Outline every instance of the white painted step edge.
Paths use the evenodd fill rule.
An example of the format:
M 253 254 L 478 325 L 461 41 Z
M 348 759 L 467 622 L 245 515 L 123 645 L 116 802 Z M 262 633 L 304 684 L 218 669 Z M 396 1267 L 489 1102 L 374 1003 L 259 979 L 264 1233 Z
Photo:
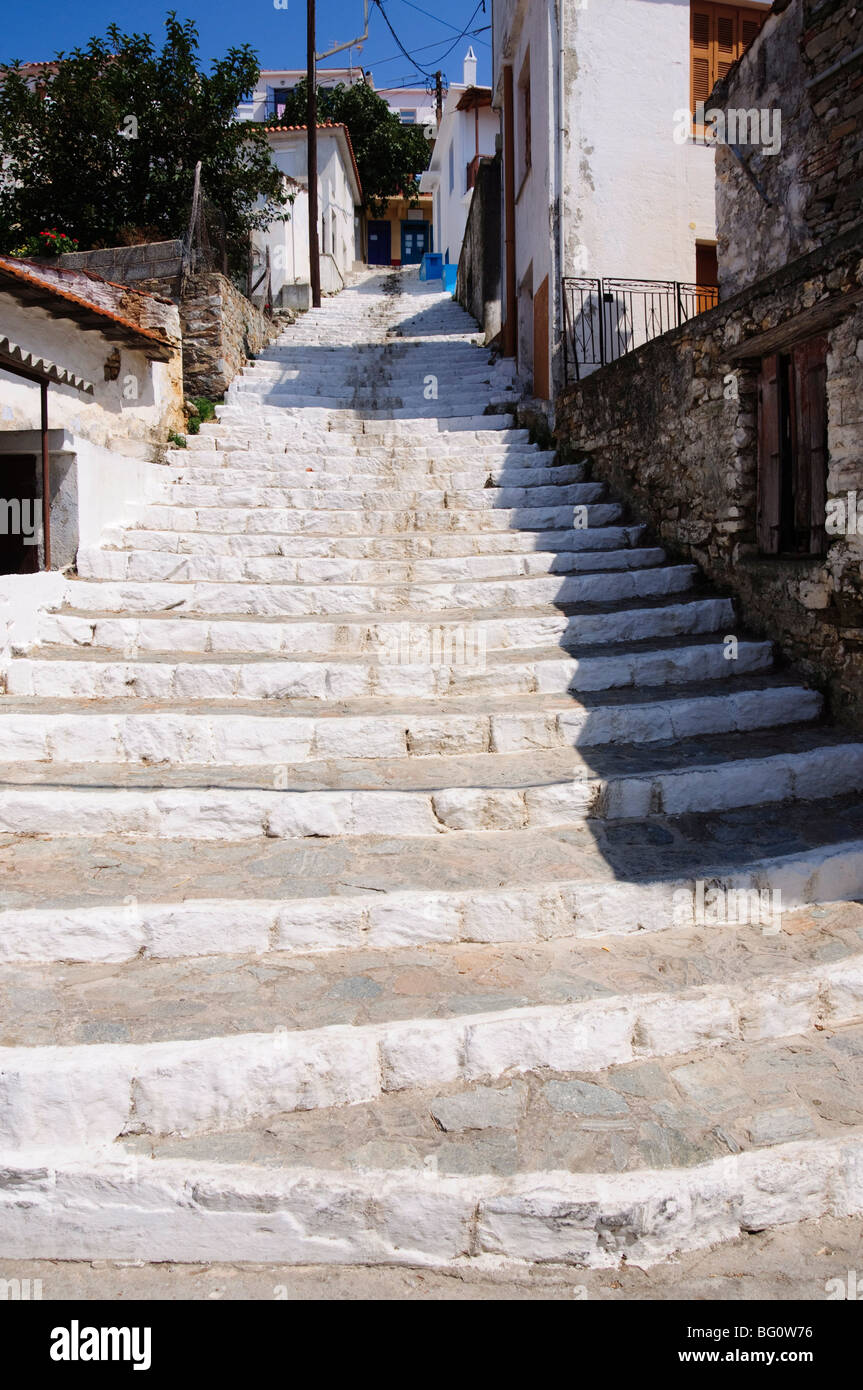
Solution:
M 164 959 L 250 953 L 314 954 L 356 949 L 377 950 L 461 943 L 534 943 L 563 938 L 587 939 L 705 925 L 720 930 L 772 930 L 779 914 L 816 904 L 863 898 L 863 841 L 851 841 L 757 862 L 741 870 L 733 865 L 705 867 L 698 878 L 652 882 L 546 882 L 527 887 L 436 892 L 408 890 L 277 900 L 188 899 L 170 902 L 146 902 L 131 896 L 122 902 L 75 908 L 10 909 L 0 913 L 0 964 L 64 961 L 119 963 L 140 957 Z M 708 891 L 717 887 L 728 897 L 707 899 Z M 704 884 L 704 907 L 696 897 L 697 881 Z M 739 921 L 724 922 L 725 902 Z
M 392 1091 L 499 1077 L 511 1071 L 596 1072 L 613 1065 L 682 1054 L 707 1046 L 777 1038 L 859 1022 L 863 1014 L 863 957 L 862 953 L 829 963 L 810 961 L 802 970 L 676 991 L 609 996 L 565 1005 L 546 1005 L 443 1018 L 405 1019 L 370 1025 L 348 1025 L 135 1044 L 120 1043 L 0 1048 L 0 1149 L 56 1148 L 58 1134 L 72 1147 L 100 1146 L 131 1135 L 189 1135 L 237 1130 L 275 1113 L 364 1103 Z
M 586 1268 L 616 1268 L 622 1261 L 645 1268 L 684 1250 L 695 1250 L 754 1231 L 826 1217 L 851 1218 L 863 1212 L 863 1132 L 851 1128 L 842 1138 L 802 1141 L 725 1156 L 691 1168 L 600 1175 L 545 1172 L 510 1177 L 444 1176 L 432 1172 L 291 1170 L 157 1160 L 112 1154 L 57 1160 L 0 1152 L 0 1258 L 15 1259 L 254 1262 L 304 1265 L 387 1264 L 484 1270 L 528 1262 L 556 1262 Z

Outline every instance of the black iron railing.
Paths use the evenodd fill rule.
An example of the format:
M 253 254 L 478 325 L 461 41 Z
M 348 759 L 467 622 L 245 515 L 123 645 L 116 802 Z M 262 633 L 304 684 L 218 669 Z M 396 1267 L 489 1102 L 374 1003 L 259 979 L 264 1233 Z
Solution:
M 678 282 L 584 277 L 563 277 L 563 296 L 564 380 L 579 379 L 584 373 L 609 363 L 691 318 L 715 306 L 718 301 L 718 291 L 713 288 Z

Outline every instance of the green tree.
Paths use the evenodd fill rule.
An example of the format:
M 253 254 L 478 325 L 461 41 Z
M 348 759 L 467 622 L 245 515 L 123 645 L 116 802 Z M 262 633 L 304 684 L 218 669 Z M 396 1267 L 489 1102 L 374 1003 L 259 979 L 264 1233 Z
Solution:
M 19 62 L 0 68 L 0 158 L 5 176 L 0 184 L 0 246 L 11 251 L 46 228 L 56 228 L 78 239 L 81 249 L 184 234 L 188 222 L 196 162 L 202 163 L 202 187 L 217 213 L 232 264 L 243 265 L 250 230 L 287 214 L 281 177 L 273 162 L 265 136 L 234 117 L 240 95 L 255 85 L 259 71 L 257 56 L 248 45 L 232 48 L 205 73 L 198 66 L 198 31 L 192 20 L 180 21 L 169 12 L 164 45 L 159 53 L 148 35 L 124 34 L 113 24 L 104 39 L 93 38 L 85 48 L 59 55 L 32 91 Z
M 363 190 L 364 205 L 375 215 L 380 215 L 388 198 L 405 195 L 413 205 L 417 202 L 417 179 L 428 165 L 431 147 L 421 126 L 402 124 L 397 116 L 390 111 L 386 101 L 364 82 L 318 88 L 318 120 L 345 123 L 350 134 Z M 305 77 L 288 96 L 279 122 L 286 125 L 305 125 L 307 120 L 307 81 Z

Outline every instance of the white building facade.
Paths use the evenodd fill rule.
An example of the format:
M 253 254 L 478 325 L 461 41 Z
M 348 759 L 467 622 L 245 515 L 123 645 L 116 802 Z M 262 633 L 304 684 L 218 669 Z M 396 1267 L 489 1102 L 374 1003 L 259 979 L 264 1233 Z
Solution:
M 270 125 L 265 128 L 274 161 L 285 179 L 287 191 L 293 195 L 290 218 L 253 234 L 254 280 L 266 275 L 268 263 L 272 306 L 308 308 L 310 300 L 310 268 L 308 226 L 308 187 L 307 128 Z M 362 192 L 349 134 L 345 125 L 325 124 L 318 127 L 318 195 L 321 286 L 323 293 L 338 293 L 361 254 L 359 247 Z
M 715 283 L 714 151 L 697 137 L 680 139 L 681 115 L 711 90 L 695 42 L 708 26 L 707 74 L 720 75 L 742 51 L 747 17 L 756 30 L 770 6 L 756 2 L 725 7 L 688 0 L 493 0 L 494 106 L 501 114 L 504 165 L 503 202 L 505 350 L 517 355 L 519 374 L 538 397 L 548 399 L 576 367 L 565 362 L 563 342 L 566 297 L 572 335 L 583 335 L 581 369 L 592 369 L 611 343 L 635 345 L 643 316 L 676 316 L 678 290 L 613 289 L 609 311 L 590 304 L 563 280 L 660 282 L 664 286 L 685 285 L 689 309 L 708 307 Z M 599 343 L 601 313 L 605 344 Z
M 443 254 L 445 263 L 458 264 L 479 159 L 484 155 L 494 155 L 500 125 L 499 116 L 492 108 L 492 89 L 476 86 L 477 59 L 471 47 L 464 60 L 463 82 L 451 85 L 447 94 L 429 166 L 420 179 L 420 191 L 433 194 L 433 232 L 435 249 Z

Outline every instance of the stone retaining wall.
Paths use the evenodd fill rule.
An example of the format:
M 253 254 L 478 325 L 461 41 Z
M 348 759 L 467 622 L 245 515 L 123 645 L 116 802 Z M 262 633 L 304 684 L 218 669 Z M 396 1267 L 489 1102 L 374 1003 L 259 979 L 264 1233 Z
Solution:
M 570 387 L 558 398 L 557 441 L 572 453 L 591 457 L 594 477 L 605 480 L 631 504 L 634 518 L 646 520 L 672 555 L 698 563 L 712 582 L 738 598 L 745 621 L 758 635 L 776 637 L 787 656 L 829 693 L 835 713 L 854 722 L 863 719 L 863 537 L 857 534 L 831 539 L 826 556 L 786 559 L 760 556 L 756 542 L 757 399 L 755 366 L 732 359 L 731 354 L 748 336 L 789 320 L 818 302 L 863 287 L 863 231 L 859 230 L 764 279 L 759 284 Z M 828 498 L 844 499 L 856 489 L 863 504 L 863 308 L 859 304 L 829 331 L 828 384 Z
M 217 272 L 207 272 L 187 278 L 180 306 L 183 337 L 184 386 L 187 397 L 205 396 L 213 400 L 221 397 L 248 359 L 257 355 L 279 331 L 274 321 L 257 308 L 224 276 Z
M 491 342 L 499 333 L 501 325 L 501 275 L 500 252 L 501 192 L 501 160 L 496 157 L 483 159 L 480 164 L 470 206 L 458 267 L 455 299 L 477 320 L 485 334 L 486 342 Z

